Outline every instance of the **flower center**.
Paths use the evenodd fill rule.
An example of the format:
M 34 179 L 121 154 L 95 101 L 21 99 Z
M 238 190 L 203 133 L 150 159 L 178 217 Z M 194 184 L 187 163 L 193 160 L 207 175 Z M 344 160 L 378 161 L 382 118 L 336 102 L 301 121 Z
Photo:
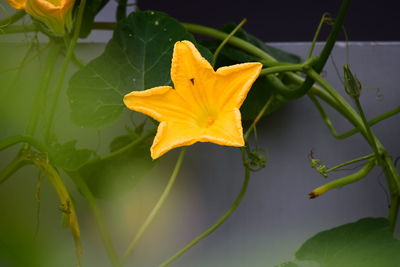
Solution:
M 208 110 L 209 111 L 204 111 L 203 113 L 199 115 L 198 120 L 199 121 L 197 121 L 200 128 L 208 128 L 212 126 L 215 123 L 217 116 L 216 112 L 212 112 Z
M 215 121 L 215 117 L 210 115 L 208 116 L 206 121 L 208 126 L 211 126 Z

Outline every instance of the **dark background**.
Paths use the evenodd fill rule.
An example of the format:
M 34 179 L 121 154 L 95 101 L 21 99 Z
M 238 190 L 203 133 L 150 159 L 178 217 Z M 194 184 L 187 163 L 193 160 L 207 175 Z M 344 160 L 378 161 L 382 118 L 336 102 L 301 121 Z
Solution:
M 296 1 L 248 0 L 244 1 L 214 0 L 208 0 L 196 1 L 192 0 L 180 1 L 150 0 L 138 0 L 139 8 L 145 10 L 150 9 L 163 11 L 183 22 L 197 23 L 213 27 L 219 27 L 224 24 L 233 22 L 238 23 L 244 18 L 249 19 L 244 28 L 266 42 L 311 41 L 323 13 L 328 12 L 335 17 L 339 9 L 341 1 L 316 1 L 308 0 Z M 345 27 L 351 41 L 400 41 L 400 14 L 399 1 L 373 1 L 353 0 L 348 11 L 345 23 Z M 322 38 L 329 32 L 329 26 L 325 26 Z M 339 40 L 344 40 L 344 34 L 340 35 Z

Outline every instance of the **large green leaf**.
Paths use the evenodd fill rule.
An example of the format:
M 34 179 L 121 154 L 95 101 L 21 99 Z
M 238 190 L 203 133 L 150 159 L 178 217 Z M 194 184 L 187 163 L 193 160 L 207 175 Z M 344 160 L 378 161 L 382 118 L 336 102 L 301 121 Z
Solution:
M 106 47 L 104 53 L 80 70 L 71 78 L 68 91 L 71 109 L 72 119 L 78 126 L 100 128 L 118 118 L 124 108 L 122 100 L 124 95 L 133 90 L 139 91 L 158 86 L 171 84 L 170 73 L 170 68 L 174 42 L 182 40 L 189 40 L 194 42 L 194 38 L 174 19 L 163 13 L 150 11 L 131 13 L 128 17 L 119 22 L 112 38 Z M 210 54 L 207 49 L 199 47 L 200 51 L 208 59 Z
M 317 262 L 322 267 L 396 267 L 400 266 L 400 241 L 393 238 L 393 234 L 389 230 L 388 220 L 382 218 L 366 218 L 353 223 L 347 224 L 319 233 L 305 242 L 297 252 L 295 257 L 299 260 L 308 260 Z

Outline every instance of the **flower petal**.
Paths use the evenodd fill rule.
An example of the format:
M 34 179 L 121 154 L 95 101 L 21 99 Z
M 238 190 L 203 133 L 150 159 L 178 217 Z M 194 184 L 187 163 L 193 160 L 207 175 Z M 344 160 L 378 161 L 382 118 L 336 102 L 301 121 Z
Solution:
M 174 84 L 174 87 L 181 96 L 188 102 L 201 107 L 212 101 L 207 93 L 207 88 L 212 88 L 216 77 L 213 69 L 209 62 L 204 58 L 201 55 L 194 45 L 188 41 L 183 41 L 175 43 L 171 68 L 171 78 Z
M 212 126 L 207 129 L 200 140 L 202 142 L 210 142 L 215 143 L 220 145 L 231 146 L 236 146 L 240 147 L 244 145 L 243 131 L 241 121 L 241 115 L 239 109 L 235 108 L 234 109 L 226 112 L 222 112 L 218 115 L 218 119 L 214 122 Z
M 245 63 L 224 67 L 219 68 L 216 72 L 218 76 L 217 81 L 214 86 L 214 91 L 217 96 L 218 94 L 218 103 L 222 111 L 223 110 L 229 110 L 233 108 L 240 108 L 247 95 L 248 91 L 250 90 L 252 85 L 259 75 L 262 67 L 262 63 Z
M 177 147 L 184 146 L 188 146 L 193 144 L 198 141 L 200 136 L 201 132 L 199 128 L 192 128 L 191 126 L 184 123 L 174 122 L 161 122 L 157 130 L 157 134 L 150 149 L 152 158 L 155 159 L 161 156 L 170 150 Z
M 194 122 L 194 116 L 191 112 L 190 107 L 186 106 L 184 101 L 180 97 L 172 87 L 168 86 L 162 86 L 142 91 L 134 91 L 124 96 L 124 103 L 128 108 L 145 114 L 158 121 L 183 121 L 189 124 Z

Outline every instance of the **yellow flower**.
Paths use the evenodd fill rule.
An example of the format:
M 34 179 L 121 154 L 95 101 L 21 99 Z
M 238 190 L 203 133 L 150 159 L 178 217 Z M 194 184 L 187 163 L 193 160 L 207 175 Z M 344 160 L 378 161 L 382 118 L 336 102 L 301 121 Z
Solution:
M 151 148 L 151 155 L 154 160 L 175 147 L 187 146 L 197 142 L 212 142 L 220 145 L 235 146 L 243 146 L 244 144 L 241 116 L 239 109 L 246 97 L 249 90 L 259 74 L 262 66 L 260 63 L 245 63 L 219 68 L 216 72 L 205 58 L 204 59 L 192 43 L 188 41 L 176 42 L 174 47 L 171 70 L 171 76 L 175 89 L 169 86 L 161 86 L 142 91 L 134 91 L 124 96 L 124 103 L 128 108 L 145 114 L 160 122 L 156 135 Z
M 24 10 L 33 17 L 38 20 L 46 24 L 52 32 L 56 35 L 63 35 L 72 28 L 72 9 L 75 0 L 7 0 L 10 5 L 14 8 Z

